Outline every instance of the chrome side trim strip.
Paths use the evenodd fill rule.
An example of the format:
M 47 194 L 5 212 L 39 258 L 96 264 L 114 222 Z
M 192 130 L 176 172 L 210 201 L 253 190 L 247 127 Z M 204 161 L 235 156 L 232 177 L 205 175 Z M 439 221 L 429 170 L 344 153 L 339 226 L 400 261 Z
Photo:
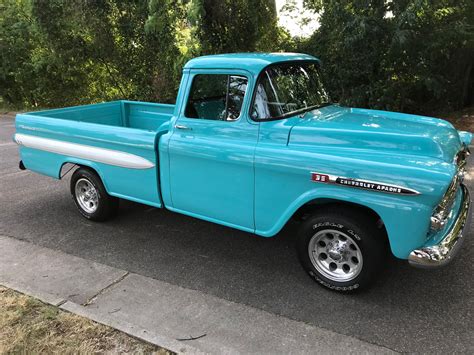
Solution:
M 45 151 L 93 161 L 126 168 L 137 169 L 147 169 L 152 168 L 156 165 L 154 163 L 140 156 L 115 150 L 74 143 L 22 134 L 15 134 L 14 141 L 19 145 Z
M 311 181 L 316 182 L 331 184 L 335 184 L 350 187 L 374 191 L 392 194 L 403 195 L 418 195 L 421 193 L 416 190 L 401 186 L 380 182 L 375 181 L 358 179 L 354 178 L 350 178 L 338 176 L 322 173 L 315 172 L 311 172 Z
M 464 185 L 460 185 L 463 193 L 463 198 L 458 216 L 451 229 L 441 241 L 436 245 L 428 247 L 424 247 L 412 251 L 409 256 L 408 261 L 410 265 L 423 268 L 430 268 L 442 266 L 450 262 L 460 248 L 464 239 L 465 235 L 469 230 L 469 226 L 471 221 L 471 212 L 470 208 L 471 204 L 469 191 Z

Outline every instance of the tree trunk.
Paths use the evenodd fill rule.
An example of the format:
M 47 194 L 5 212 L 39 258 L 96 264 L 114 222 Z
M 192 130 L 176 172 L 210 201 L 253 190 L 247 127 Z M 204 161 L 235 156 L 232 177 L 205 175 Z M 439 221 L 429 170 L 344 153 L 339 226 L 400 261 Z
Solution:
M 470 62 L 467 67 L 464 78 L 464 82 L 461 103 L 462 101 L 462 106 L 465 107 L 473 103 L 474 101 L 474 96 L 473 81 L 474 79 L 472 73 L 472 68 L 473 64 L 474 63 Z

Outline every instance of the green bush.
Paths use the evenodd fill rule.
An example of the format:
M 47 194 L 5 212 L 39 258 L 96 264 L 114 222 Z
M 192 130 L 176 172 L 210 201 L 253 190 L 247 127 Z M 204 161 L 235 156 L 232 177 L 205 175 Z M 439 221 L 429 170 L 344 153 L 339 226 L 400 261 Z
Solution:
M 344 104 L 364 107 L 422 113 L 430 113 L 439 109 L 450 108 L 455 109 L 474 104 L 474 2 L 470 0 L 402 0 L 393 1 L 377 0 L 306 0 L 307 7 L 321 13 L 320 21 L 321 25 L 311 38 L 301 44 L 300 49 L 320 57 L 324 64 L 325 81 L 334 98 Z
M 0 5 L 0 100 L 3 105 L 19 107 L 56 107 L 118 99 L 173 102 L 178 88 L 183 64 L 192 57 L 205 54 L 247 51 L 300 51 L 318 56 L 322 61 L 325 82 L 334 100 L 346 105 L 422 113 L 429 113 L 442 108 L 455 109 L 474 104 L 474 0 L 305 0 L 304 5 L 319 17 L 320 26 L 310 38 L 294 38 L 277 25 L 275 0 L 79 0 L 3 0 Z

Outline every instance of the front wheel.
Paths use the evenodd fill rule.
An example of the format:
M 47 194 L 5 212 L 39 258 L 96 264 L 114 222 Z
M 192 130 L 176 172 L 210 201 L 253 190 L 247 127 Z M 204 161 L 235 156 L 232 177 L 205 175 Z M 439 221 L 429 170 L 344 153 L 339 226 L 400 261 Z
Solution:
M 345 211 L 339 209 L 313 215 L 302 226 L 298 238 L 297 246 L 299 259 L 309 275 L 321 285 L 330 289 L 343 292 L 350 292 L 367 287 L 375 279 L 383 264 L 386 254 L 386 248 L 385 237 L 377 227 L 374 221 L 368 218 L 358 211 Z
M 116 215 L 118 208 L 119 200 L 115 197 L 111 196 L 107 193 L 103 184 L 99 176 L 92 170 L 85 168 L 78 168 L 71 177 L 71 183 L 70 188 L 73 199 L 81 215 L 90 220 L 97 221 L 104 221 Z

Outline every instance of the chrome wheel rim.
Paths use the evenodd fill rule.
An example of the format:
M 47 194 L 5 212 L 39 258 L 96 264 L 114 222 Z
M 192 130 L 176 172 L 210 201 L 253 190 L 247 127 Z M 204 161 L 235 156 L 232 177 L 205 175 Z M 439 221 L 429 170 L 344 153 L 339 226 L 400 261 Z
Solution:
M 326 229 L 317 232 L 311 239 L 308 245 L 308 251 L 312 264 L 319 273 L 330 280 L 340 282 L 347 282 L 356 278 L 361 272 L 363 264 L 363 258 L 359 247 L 352 237 L 343 232 L 336 230 Z
M 75 196 L 78 203 L 81 208 L 88 213 L 93 213 L 97 210 L 98 206 L 98 194 L 96 189 L 92 183 L 88 179 L 82 178 L 76 182 L 75 187 Z

